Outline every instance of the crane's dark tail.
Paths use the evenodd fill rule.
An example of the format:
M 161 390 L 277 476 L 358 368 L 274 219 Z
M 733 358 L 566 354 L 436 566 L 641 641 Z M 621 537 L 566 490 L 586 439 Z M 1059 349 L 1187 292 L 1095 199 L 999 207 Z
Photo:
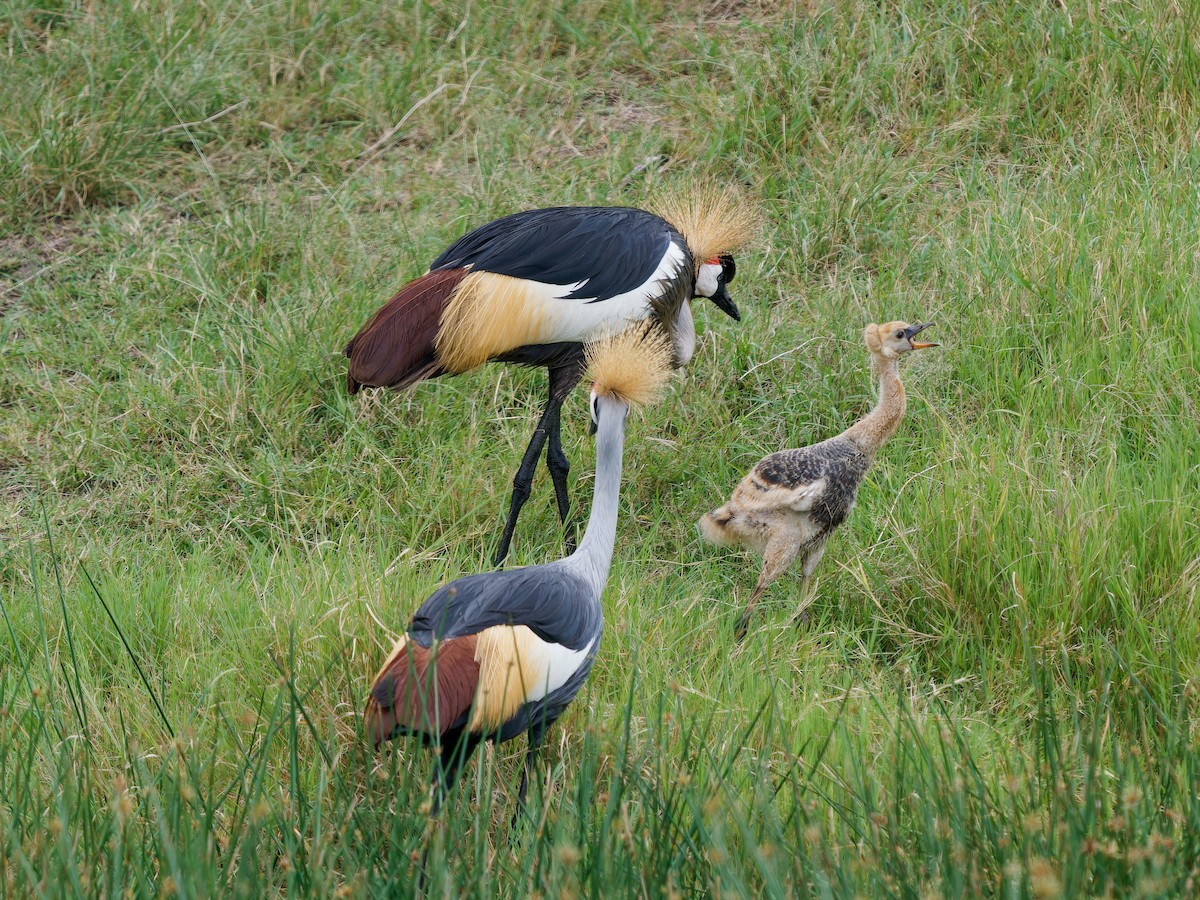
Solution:
M 363 386 L 406 388 L 422 380 L 436 377 L 444 373 L 434 347 L 443 308 L 459 284 L 469 273 L 464 269 L 447 269 L 428 273 L 406 284 L 381 308 L 368 321 L 345 347 L 344 355 L 350 358 L 346 384 L 353 395 Z

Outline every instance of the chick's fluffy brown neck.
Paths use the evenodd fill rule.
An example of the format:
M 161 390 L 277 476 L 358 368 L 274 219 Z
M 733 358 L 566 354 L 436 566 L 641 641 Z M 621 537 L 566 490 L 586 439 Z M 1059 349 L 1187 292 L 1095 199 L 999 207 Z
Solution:
M 844 436 L 858 444 L 862 450 L 872 456 L 893 436 L 905 414 L 906 400 L 904 388 L 899 375 L 899 361 L 895 356 L 888 357 L 878 353 L 873 355 L 880 381 L 880 392 L 876 406 L 872 411 L 845 431 Z

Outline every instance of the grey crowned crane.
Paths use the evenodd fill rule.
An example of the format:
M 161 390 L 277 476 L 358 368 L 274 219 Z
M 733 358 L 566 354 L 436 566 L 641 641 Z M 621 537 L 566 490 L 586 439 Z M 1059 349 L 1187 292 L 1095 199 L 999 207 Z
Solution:
M 492 360 L 547 368 L 550 396 L 514 479 L 510 508 L 494 561 L 498 567 L 507 555 L 519 513 L 529 496 L 536 466 L 544 446 L 560 518 L 566 525 L 569 509 L 567 482 L 569 464 L 561 445 L 560 406 L 582 376 L 585 343 L 619 332 L 637 321 L 652 321 L 671 341 L 674 367 L 684 366 L 694 353 L 695 333 L 689 300 L 705 296 L 735 320 L 741 318 L 727 288 L 736 273 L 732 253 L 747 241 L 756 224 L 756 214 L 730 193 L 703 193 L 693 198 L 664 202 L 661 216 L 638 209 L 615 207 L 560 207 L 519 212 L 488 223 L 458 239 L 432 263 L 428 272 L 405 285 L 367 321 L 345 348 L 350 394 L 365 386 L 402 389 L 441 375 L 464 373 Z
M 538 745 L 584 684 L 600 646 L 603 619 L 600 601 L 614 550 L 626 415 L 631 406 L 651 402 L 670 377 L 671 349 L 661 331 L 637 326 L 597 344 L 588 355 L 593 382 L 591 407 L 598 449 L 593 504 L 587 528 L 577 550 L 565 559 L 541 565 L 469 575 L 442 586 L 422 604 L 376 676 L 366 706 L 366 730 L 376 745 L 397 735 L 413 735 L 440 747 L 434 773 L 432 814 L 436 812 L 464 764 L 482 740 L 504 742 L 527 732 L 528 746 L 518 799 L 523 804 Z
M 801 618 L 807 605 L 812 576 L 830 536 L 846 520 L 855 505 L 858 488 L 880 449 L 896 431 L 906 411 L 905 391 L 899 376 L 899 358 L 910 351 L 939 346 L 912 339 L 934 323 L 911 325 L 898 321 L 882 325 L 868 324 L 864 337 L 879 374 L 880 392 L 876 408 L 839 435 L 807 447 L 781 451 L 761 459 L 735 489 L 728 504 L 705 514 L 697 523 L 703 537 L 713 544 L 746 547 L 764 556 L 761 573 L 735 631 L 739 638 L 744 635 L 754 607 L 765 590 L 800 555 L 802 560 L 801 600 L 796 615 Z

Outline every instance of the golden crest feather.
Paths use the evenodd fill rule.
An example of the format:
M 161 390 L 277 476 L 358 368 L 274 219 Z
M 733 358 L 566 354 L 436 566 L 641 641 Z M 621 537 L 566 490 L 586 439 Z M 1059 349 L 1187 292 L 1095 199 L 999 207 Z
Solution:
M 731 187 L 720 188 L 709 185 L 687 191 L 676 191 L 657 198 L 650 206 L 651 211 L 660 216 L 674 226 L 684 236 L 697 268 L 708 259 L 737 251 L 755 238 L 761 227 L 761 212 Z
M 586 349 L 587 370 L 596 392 L 613 395 L 633 406 L 649 405 L 659 398 L 672 373 L 673 350 L 668 337 L 660 328 L 647 324 L 637 325 L 588 345 Z

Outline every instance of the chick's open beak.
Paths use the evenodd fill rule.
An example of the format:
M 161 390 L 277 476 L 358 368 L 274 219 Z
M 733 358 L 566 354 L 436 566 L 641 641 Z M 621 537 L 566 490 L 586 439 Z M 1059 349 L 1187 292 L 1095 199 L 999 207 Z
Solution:
M 932 322 L 922 324 L 911 326 L 906 330 L 906 334 L 913 349 L 925 349 L 939 346 L 939 344 L 931 342 L 920 342 L 912 340 L 915 335 L 935 324 Z

